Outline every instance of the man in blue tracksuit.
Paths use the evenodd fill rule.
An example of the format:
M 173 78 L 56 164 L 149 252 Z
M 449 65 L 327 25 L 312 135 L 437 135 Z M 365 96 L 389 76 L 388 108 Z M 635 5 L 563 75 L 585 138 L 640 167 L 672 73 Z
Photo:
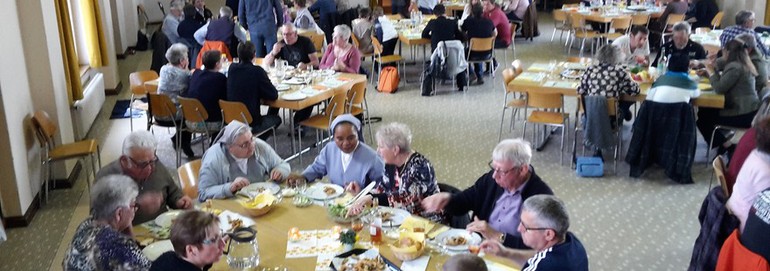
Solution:
M 277 41 L 277 27 L 283 24 L 283 10 L 281 0 L 241 0 L 239 4 L 238 15 L 241 25 L 249 31 L 250 35 L 251 41 L 256 47 L 256 57 L 264 57 L 266 53 L 272 51 L 272 47 Z

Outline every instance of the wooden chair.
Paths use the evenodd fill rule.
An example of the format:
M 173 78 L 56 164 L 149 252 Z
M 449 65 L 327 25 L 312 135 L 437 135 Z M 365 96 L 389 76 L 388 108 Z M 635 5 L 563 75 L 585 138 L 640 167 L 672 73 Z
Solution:
M 511 48 L 513 56 L 513 59 L 517 59 L 516 58 L 515 39 L 516 37 L 517 24 L 513 23 L 511 23 L 511 43 L 509 47 Z M 507 47 L 504 51 L 504 63 L 508 63 L 507 56 Z
M 168 128 L 174 128 L 175 132 L 179 135 L 181 124 L 177 118 L 177 108 L 168 95 L 162 94 L 156 94 L 148 93 L 148 119 L 147 130 L 152 131 L 151 128 L 155 125 Z M 176 161 L 178 167 L 181 162 L 181 151 L 180 144 L 181 146 L 180 136 L 176 136 L 176 139 L 174 143 L 176 147 Z
M 631 26 L 641 26 L 648 27 L 649 25 L 650 17 L 648 14 L 640 13 L 638 14 L 634 14 L 631 16 L 632 20 L 631 24 L 633 25 Z
M 725 172 L 726 168 L 721 156 L 717 156 L 712 162 L 712 166 L 715 174 L 726 198 L 730 198 L 730 193 L 728 187 L 727 181 L 725 176 Z M 711 190 L 711 186 L 714 178 L 712 178 L 709 185 L 709 191 Z
M 579 4 L 563 4 L 562 7 L 562 9 L 573 8 L 578 8 L 579 6 Z
M 352 87 L 347 93 L 346 103 L 347 105 L 345 110 L 346 112 L 355 116 L 363 113 L 363 117 L 365 124 L 368 128 L 370 135 L 370 143 L 374 143 L 374 135 L 372 131 L 371 122 L 370 116 L 368 110 L 368 103 L 366 99 L 366 82 L 360 82 L 353 85 Z
M 617 98 L 607 98 L 607 106 L 608 114 L 615 122 L 613 127 L 613 131 L 616 141 L 613 159 L 614 159 L 613 172 L 617 175 L 617 164 L 622 148 L 621 130 L 622 128 L 622 120 L 619 115 L 619 103 Z M 581 115 L 585 112 L 583 96 L 578 95 L 578 104 L 576 114 L 576 123 L 573 138 L 573 158 L 576 153 L 577 149 L 578 132 L 583 130 L 582 118 Z M 583 155 L 585 153 L 585 145 L 581 143 Z
M 50 119 L 49 115 L 44 111 L 36 111 L 32 117 L 32 121 L 39 141 L 42 152 L 41 157 L 41 164 L 42 180 L 45 191 L 45 199 L 47 204 L 49 193 L 49 180 L 52 175 L 52 170 L 51 163 L 66 160 L 73 158 L 84 159 L 89 156 L 94 177 L 97 171 L 96 163 L 98 163 L 98 168 L 101 168 L 100 149 L 97 141 L 93 139 L 87 139 L 70 143 L 62 144 L 57 146 L 56 141 L 54 137 L 58 129 L 56 123 Z M 90 191 L 91 180 L 88 176 L 88 172 L 86 172 L 87 191 Z M 42 196 L 38 199 L 42 202 Z
M 236 120 L 240 121 L 250 126 L 253 122 L 253 118 L 248 109 L 243 103 L 235 101 L 231 101 L 219 100 L 219 104 L 221 109 L 222 118 L 223 122 L 222 127 L 224 127 L 224 125 Z M 268 132 L 272 131 L 273 135 L 273 148 L 277 148 L 277 142 L 276 138 L 275 127 L 271 127 L 262 131 L 256 131 L 252 130 L 253 136 L 258 136 Z
M 523 72 L 522 64 L 520 60 L 516 60 L 512 62 L 512 67 L 505 69 L 502 73 L 505 92 L 503 107 L 503 111 L 501 115 L 501 119 L 498 142 L 502 139 L 502 131 L 506 110 L 511 109 L 511 119 L 509 131 L 513 130 L 515 119 L 518 114 L 520 109 L 526 109 L 527 99 L 526 92 L 515 91 L 507 85 Z M 526 116 L 526 111 L 524 113 Z
M 318 56 L 319 60 L 321 59 L 325 50 L 324 46 L 325 34 L 320 34 L 315 31 L 307 31 L 299 33 L 298 34 L 309 38 L 313 43 L 315 47 L 316 51 L 316 55 Z
M 159 78 L 159 75 L 153 70 L 148 70 L 146 71 L 142 71 L 134 72 L 129 74 L 129 80 L 131 95 L 129 102 L 130 124 L 131 131 L 133 131 L 133 104 L 134 100 L 141 97 L 145 97 L 147 93 L 156 93 L 157 88 L 153 87 L 152 90 L 145 86 L 145 82 L 155 80 Z
M 577 13 L 572 13 L 570 20 L 574 37 L 571 40 L 568 46 L 568 54 L 570 54 L 571 48 L 573 43 L 575 39 L 582 39 L 579 55 L 582 57 L 586 39 L 592 39 L 590 40 L 598 39 L 602 35 L 596 31 L 586 29 L 585 20 L 584 15 Z M 592 56 L 594 51 L 594 45 L 597 43 L 593 43 L 591 48 Z
M 663 30 L 659 32 L 660 31 L 651 31 L 654 33 L 661 35 L 661 39 L 660 46 L 661 48 L 665 43 L 666 37 L 673 35 L 672 30 L 673 25 L 679 22 L 684 21 L 685 15 L 686 14 L 669 14 L 666 21 L 666 25 L 665 25 Z
M 495 68 L 493 63 L 495 55 L 494 52 L 494 45 L 496 36 L 494 34 L 492 37 L 484 38 L 471 38 L 469 42 L 468 51 L 466 55 L 466 59 L 469 66 L 476 63 L 489 63 L 492 70 L 491 70 L 490 74 L 494 79 L 495 73 Z M 486 52 L 490 52 L 490 57 L 485 59 L 477 60 L 471 60 L 471 52 L 478 52 L 482 53 Z M 470 79 L 470 69 L 466 69 L 466 78 Z M 466 87 L 469 87 L 470 80 L 466 80 Z
M 305 120 L 299 123 L 298 125 L 316 129 L 316 142 L 321 142 L 323 139 L 323 131 L 327 131 L 330 137 L 333 135 L 329 127 L 334 119 L 345 112 L 345 102 L 348 94 L 337 94 L 331 98 L 331 101 L 327 105 L 324 111 Z M 302 131 L 300 128 L 299 133 L 299 146 L 302 150 Z M 322 135 L 319 138 L 318 131 L 321 131 Z M 300 158 L 302 154 L 300 151 Z
M 563 10 L 558 9 L 554 9 L 552 13 L 554 20 L 554 30 L 551 38 L 551 42 L 553 42 L 554 37 L 557 30 L 561 31 L 560 32 L 560 42 L 565 31 L 569 34 L 571 30 L 570 23 L 568 17 L 568 13 Z
M 203 135 L 202 153 L 206 151 L 206 142 L 210 140 L 210 132 L 216 132 L 209 129 L 207 121 L 208 119 L 208 112 L 198 99 L 193 98 L 177 97 L 182 111 L 182 118 L 180 123 L 191 122 L 183 127 L 182 130 L 195 134 L 198 133 Z
M 360 44 L 360 40 L 353 34 L 351 35 L 352 42 L 355 48 L 359 48 L 360 48 Z M 372 52 L 364 54 L 365 53 L 361 52 L 361 58 L 364 59 L 370 58 L 374 59 L 375 54 Z M 360 51 L 360 49 L 359 49 L 359 53 Z
M 724 15 L 724 11 L 719 11 L 714 17 L 711 22 L 710 24 L 712 25 L 712 29 L 716 29 L 721 27 L 722 20 Z
M 544 93 L 537 91 L 532 91 L 527 93 L 527 104 L 524 110 L 531 111 L 528 117 L 525 121 L 522 133 L 522 137 L 525 137 L 527 126 L 528 123 L 539 124 L 546 126 L 556 126 L 562 128 L 562 137 L 560 149 L 560 165 L 563 159 L 563 149 L 565 140 L 567 136 L 565 132 L 569 124 L 569 114 L 564 113 L 564 107 L 563 94 L 555 93 Z M 537 144 L 535 141 L 539 136 L 537 133 L 537 125 L 533 130 L 533 143 Z
M 199 174 L 201 166 L 201 159 L 197 159 L 184 164 L 180 167 L 178 167 L 177 171 L 179 179 L 180 184 L 180 188 L 183 190 L 183 194 L 191 198 L 192 200 L 197 201 L 198 197 L 198 182 Z
M 390 55 L 386 56 L 382 56 L 383 47 L 379 40 L 375 37 L 372 37 L 372 41 L 374 49 L 374 57 L 372 63 L 372 74 L 370 78 L 370 84 L 377 85 L 374 83 L 374 74 L 375 66 L 378 62 L 379 66 L 379 69 L 377 73 L 378 77 L 382 70 L 382 65 L 392 63 L 396 63 L 397 68 L 404 76 L 405 65 L 403 57 L 397 54 Z M 403 64 L 403 69 L 399 69 L 399 64 Z M 406 79 L 402 76 L 400 82 L 405 80 Z
M 622 16 L 611 19 L 609 30 L 615 30 L 612 32 L 604 33 L 602 36 L 606 39 L 607 43 L 620 37 L 626 34 L 631 28 L 632 18 L 628 16 Z

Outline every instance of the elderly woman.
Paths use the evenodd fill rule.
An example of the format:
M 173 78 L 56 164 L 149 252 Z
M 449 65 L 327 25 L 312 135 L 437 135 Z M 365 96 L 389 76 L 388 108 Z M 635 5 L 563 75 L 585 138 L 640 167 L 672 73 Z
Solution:
M 213 198 L 219 199 L 233 197 L 237 191 L 250 184 L 267 180 L 280 181 L 287 177 L 290 171 L 290 165 L 279 157 L 269 145 L 260 139 L 253 137 L 250 126 L 234 120 L 226 126 L 220 133 L 214 143 L 206 152 L 203 157 L 199 178 L 199 201 L 204 201 Z
M 352 21 L 352 27 L 353 35 L 357 38 L 359 43 L 358 48 L 360 52 L 365 54 L 372 53 L 374 49 L 372 43 L 372 38 L 374 27 L 372 20 L 371 11 L 368 7 L 364 7 L 359 9 L 359 18 Z
M 435 172 L 430 162 L 421 154 L 411 148 L 412 133 L 406 125 L 399 123 L 390 123 L 380 128 L 376 134 L 378 147 L 377 151 L 385 164 L 385 174 L 375 187 L 371 195 L 363 196 L 350 211 L 352 215 L 362 211 L 364 205 L 371 203 L 375 196 L 381 205 L 407 210 L 413 214 L 428 218 L 439 223 L 444 222 L 440 213 L 430 213 L 424 212 L 420 203 L 425 198 L 439 192 L 438 184 L 435 178 Z
M 185 96 L 189 85 L 190 78 L 192 73 L 187 68 L 189 64 L 188 53 L 188 47 L 180 43 L 175 43 L 166 52 L 166 57 L 169 63 L 161 67 L 159 76 L 158 93 L 169 96 L 174 103 L 178 106 L 177 96 Z M 194 152 L 190 146 L 190 141 L 192 136 L 190 132 L 182 131 L 180 140 L 183 151 L 188 158 L 195 157 Z M 177 133 L 171 138 L 173 147 L 176 148 L 176 141 Z M 170 122 L 172 119 L 157 119 L 162 122 Z
M 293 175 L 289 177 L 289 183 L 294 184 L 302 182 L 314 181 L 327 175 L 331 183 L 346 187 L 346 190 L 356 193 L 364 186 L 373 181 L 379 181 L 383 178 L 384 170 L 384 163 L 374 150 L 366 144 L 361 144 L 358 138 L 362 123 L 352 115 L 345 114 L 336 117 L 329 128 L 333 132 L 334 144 L 327 144 L 320 152 L 312 164 L 307 167 L 301 175 Z
M 596 63 L 588 68 L 582 76 L 580 84 L 577 89 L 578 95 L 600 95 L 609 98 L 619 98 L 623 93 L 634 96 L 638 95 L 640 91 L 639 85 L 632 80 L 630 76 L 622 66 L 618 65 L 621 60 L 620 48 L 610 44 L 601 46 L 595 56 Z M 628 122 L 631 118 L 631 113 L 629 109 L 633 102 L 620 101 L 621 114 Z
M 307 0 L 294 0 L 293 2 L 296 9 L 296 18 L 294 21 L 294 25 L 297 29 L 306 30 L 313 30 L 315 31 L 318 27 L 311 13 L 308 9 L 306 3 L 307 5 Z
M 132 221 L 138 207 L 135 201 L 138 194 L 138 188 L 135 182 L 125 175 L 107 175 L 94 184 L 91 191 L 91 205 L 90 216 L 78 226 L 70 246 L 67 250 L 63 263 L 63 270 L 147 270 L 151 264 L 133 239 Z
M 349 42 L 352 32 L 351 28 L 346 25 L 339 25 L 334 28 L 332 38 L 333 42 L 328 46 L 323 56 L 319 67 L 322 69 L 332 69 L 339 72 L 352 73 L 358 73 L 361 62 L 360 52 L 354 45 Z
M 219 260 L 223 253 L 225 245 L 225 241 L 219 226 L 219 217 L 210 213 L 197 210 L 190 210 L 179 215 L 174 221 L 170 231 L 170 239 L 175 251 L 170 251 L 163 254 L 154 261 L 149 271 L 165 271 L 169 270 L 190 271 L 209 270 L 213 264 Z

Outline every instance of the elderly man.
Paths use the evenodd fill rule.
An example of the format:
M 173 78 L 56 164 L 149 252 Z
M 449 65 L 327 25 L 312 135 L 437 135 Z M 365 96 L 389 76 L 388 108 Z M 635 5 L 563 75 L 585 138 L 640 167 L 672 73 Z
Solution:
M 134 131 L 123 142 L 122 156 L 116 161 L 112 162 L 101 169 L 96 176 L 97 181 L 106 175 L 122 174 L 131 178 L 140 189 L 136 202 L 139 209 L 133 219 L 133 225 L 142 223 L 153 219 L 162 213 L 167 211 L 167 207 L 174 209 L 188 209 L 193 207 L 191 198 L 183 195 L 181 190 L 166 168 L 162 165 L 157 164 L 158 159 L 156 155 L 157 143 L 154 135 L 147 131 Z
M 637 65 L 637 64 L 645 66 L 649 61 L 650 49 L 648 40 L 649 34 L 649 30 L 643 26 L 632 26 L 631 32 L 616 39 L 611 44 L 621 49 L 621 63 L 632 65 Z
M 286 23 L 280 28 L 283 40 L 275 44 L 272 51 L 264 58 L 263 66 L 272 66 L 275 59 L 282 59 L 287 61 L 289 65 L 302 69 L 306 69 L 310 66 L 317 67 L 319 64 L 319 60 L 317 56 L 315 47 L 312 41 L 307 37 L 298 35 L 296 28 L 292 23 Z
M 236 25 L 233 21 L 233 12 L 228 6 L 222 6 L 219 11 L 219 18 L 208 22 L 208 23 L 200 28 L 194 33 L 194 37 L 197 42 L 202 45 L 207 41 L 216 41 L 223 42 L 226 47 L 232 52 L 237 48 L 231 48 L 233 43 L 233 36 L 239 41 L 242 42 L 248 41 L 246 32 L 240 25 Z
M 275 100 L 279 97 L 276 88 L 271 82 L 265 70 L 252 62 L 255 56 L 255 45 L 250 42 L 239 43 L 238 50 L 238 54 L 241 60 L 240 62 L 231 64 L 228 70 L 227 89 L 227 100 L 232 101 L 236 101 L 244 103 L 253 118 L 251 125 L 253 132 L 258 133 L 280 125 L 282 120 L 275 112 L 262 116 L 261 111 L 261 106 L 262 100 Z M 267 133 L 264 133 L 259 137 L 264 140 L 271 136 Z
M 193 5 L 195 8 L 196 13 L 194 17 L 194 20 L 202 24 L 203 23 L 212 18 L 213 14 L 212 13 L 205 5 L 205 1 L 203 0 L 194 0 Z
M 535 195 L 542 194 L 553 194 L 552 190 L 540 178 L 535 172 L 530 162 L 532 151 L 529 143 L 522 139 L 507 139 L 500 142 L 494 149 L 492 155 L 492 162 L 489 163 L 490 171 L 479 178 L 474 185 L 457 194 L 451 194 L 443 192 L 426 198 L 421 202 L 426 212 L 435 212 L 443 209 L 450 214 L 458 215 L 473 211 L 474 215 L 474 221 L 467 225 L 467 229 L 482 234 L 485 239 L 500 240 L 506 247 L 517 248 L 528 248 L 532 245 L 523 242 L 521 233 L 516 230 L 520 222 L 521 205 L 523 201 Z
M 256 57 L 264 57 L 266 53 L 272 51 L 273 46 L 277 40 L 276 32 L 278 26 L 283 24 L 283 7 L 280 0 L 242 0 L 239 2 L 238 17 L 241 25 L 247 29 L 250 33 L 251 42 L 256 46 Z M 239 55 L 239 59 L 244 57 Z
M 487 253 L 512 259 L 522 266 L 522 271 L 588 271 L 588 260 L 586 251 L 579 239 L 572 233 L 568 231 L 570 224 L 569 216 L 563 202 L 554 196 L 548 195 L 536 195 L 524 201 L 521 214 L 521 221 L 518 227 L 524 241 L 533 250 L 520 250 L 504 248 L 500 243 L 494 240 L 485 240 L 480 248 Z
M 653 62 L 652 66 L 657 66 L 657 64 L 661 59 L 663 55 L 669 57 L 674 54 L 686 54 L 691 62 L 691 66 L 697 66 L 699 61 L 707 58 L 707 54 L 702 45 L 690 40 L 689 38 L 691 31 L 691 27 L 689 23 L 683 21 L 675 24 L 672 30 L 673 34 L 672 39 L 663 45 L 662 53 L 657 55 L 656 59 Z
M 90 216 L 83 221 L 77 228 L 70 246 L 67 250 L 63 263 L 63 270 L 69 271 L 94 270 L 146 270 L 150 268 L 151 262 L 142 252 L 137 243 L 133 239 L 132 226 L 131 222 L 135 215 L 139 206 L 136 200 L 139 190 L 136 184 L 129 177 L 121 175 L 111 175 L 104 177 L 99 177 L 90 192 L 91 203 Z
M 171 44 L 173 44 L 181 42 L 180 37 L 177 31 L 177 27 L 184 18 L 183 10 L 184 4 L 183 2 L 174 2 L 169 8 L 169 14 L 167 14 L 163 21 L 162 27 L 162 31 L 166 36 Z
M 335 118 L 329 128 L 333 134 L 334 144 L 327 144 L 320 152 L 312 164 L 307 167 L 302 174 L 289 176 L 288 183 L 293 184 L 311 181 L 327 176 L 331 183 L 346 187 L 346 190 L 356 193 L 363 187 L 373 181 L 380 181 L 384 174 L 384 163 L 375 150 L 359 141 L 359 132 L 361 128 L 361 122 L 352 115 L 344 114 Z
M 755 25 L 756 18 L 754 12 L 749 10 L 741 10 L 736 14 L 735 19 L 736 24 L 732 26 L 725 28 L 720 37 L 720 41 L 723 48 L 727 45 L 727 43 L 734 39 L 739 35 L 743 33 L 747 33 L 753 35 L 757 41 L 761 41 L 759 35 L 753 30 Z M 760 42 L 757 42 L 756 45 L 762 55 L 766 57 L 770 57 L 770 51 L 765 45 Z

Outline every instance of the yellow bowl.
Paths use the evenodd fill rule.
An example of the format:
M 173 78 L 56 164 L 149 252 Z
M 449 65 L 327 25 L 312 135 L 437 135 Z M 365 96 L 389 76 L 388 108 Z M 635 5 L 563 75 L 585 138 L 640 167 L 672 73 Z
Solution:
M 246 201 L 239 202 L 247 214 L 253 217 L 261 216 L 265 214 L 271 210 L 276 200 L 275 196 L 269 193 L 261 193 L 254 198 L 254 199 Z
M 401 232 L 399 239 L 394 242 L 396 243 L 400 242 L 401 239 L 406 238 L 412 239 L 415 242 L 416 246 L 404 247 L 398 247 L 391 244 L 389 245 L 393 254 L 397 258 L 402 261 L 406 261 L 413 260 L 420 257 L 423 253 L 425 249 L 425 233 Z

